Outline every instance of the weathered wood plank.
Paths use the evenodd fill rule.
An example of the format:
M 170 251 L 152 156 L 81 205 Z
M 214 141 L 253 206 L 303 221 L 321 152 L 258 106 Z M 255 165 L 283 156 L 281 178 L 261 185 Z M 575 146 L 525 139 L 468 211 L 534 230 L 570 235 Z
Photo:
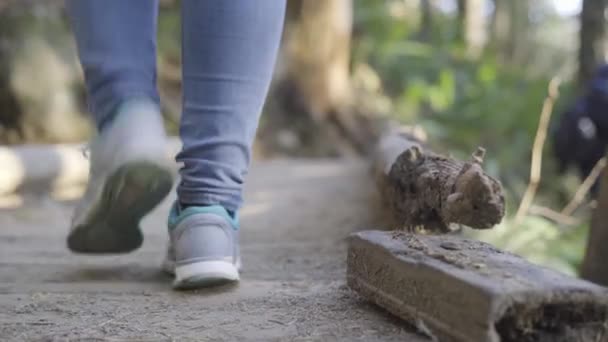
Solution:
M 501 251 L 487 244 L 450 235 L 440 236 L 416 235 L 400 232 L 367 231 L 353 234 L 349 242 L 347 278 L 349 286 L 368 299 L 403 319 L 419 326 L 424 325 L 441 341 L 519 342 L 532 341 L 574 342 L 579 341 L 608 341 L 608 289 L 530 263 L 515 255 Z

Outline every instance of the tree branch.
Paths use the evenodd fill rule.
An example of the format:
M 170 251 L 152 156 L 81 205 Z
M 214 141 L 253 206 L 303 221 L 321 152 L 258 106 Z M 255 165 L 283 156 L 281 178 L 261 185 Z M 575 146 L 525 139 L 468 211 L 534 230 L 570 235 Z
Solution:
M 607 162 L 606 157 L 603 157 L 597 162 L 590 173 L 579 187 L 576 192 L 572 199 L 564 208 L 561 212 L 562 215 L 571 216 L 584 200 L 587 194 L 593 185 L 599 177 L 605 167 Z
M 540 116 L 539 123 L 533 145 L 530 175 L 529 183 L 522 199 L 514 220 L 516 224 L 520 223 L 529 210 L 535 196 L 541 178 L 542 158 L 542 153 L 547 134 L 550 118 L 553 110 L 554 104 L 559 94 L 559 88 L 561 81 L 558 77 L 553 77 L 549 83 L 548 88 L 548 94 L 544 101 Z

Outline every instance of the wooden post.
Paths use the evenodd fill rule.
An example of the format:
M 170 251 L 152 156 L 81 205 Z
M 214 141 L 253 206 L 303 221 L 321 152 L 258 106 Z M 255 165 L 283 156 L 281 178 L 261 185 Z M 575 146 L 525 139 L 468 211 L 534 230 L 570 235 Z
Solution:
M 583 278 L 608 287 L 608 267 L 605 260 L 608 260 L 608 247 L 607 249 L 608 240 L 608 172 L 603 171 L 603 173 L 600 185 L 600 190 L 597 207 L 593 212 L 590 229 L 585 254 L 581 268 L 581 276 Z

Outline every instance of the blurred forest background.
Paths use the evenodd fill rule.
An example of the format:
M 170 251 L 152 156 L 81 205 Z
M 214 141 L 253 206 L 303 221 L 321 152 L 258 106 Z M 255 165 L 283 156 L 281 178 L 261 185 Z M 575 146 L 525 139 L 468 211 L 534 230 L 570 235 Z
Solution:
M 496 229 L 476 236 L 538 262 L 575 275 L 583 257 L 592 203 L 586 200 L 578 211 L 565 219 L 545 214 L 562 210 L 580 185 L 581 179 L 575 173 L 559 174 L 551 153 L 550 138 L 545 149 L 539 190 L 528 215 L 517 220 L 513 218 L 529 180 L 532 145 L 550 80 L 558 76 L 562 82 L 550 126 L 554 127 L 562 111 L 573 102 L 605 55 L 605 0 L 289 0 L 283 45 L 255 148 L 258 159 L 282 156 L 313 157 L 351 157 L 365 154 L 373 144 L 387 119 L 421 127 L 436 150 L 465 158 L 479 145 L 487 148 L 486 169 L 502 181 L 507 191 L 509 217 Z M 86 109 L 83 83 L 67 18 L 61 1 L 0 1 L 0 142 L 4 144 L 79 142 L 89 139 L 92 132 Z M 181 102 L 179 1 L 162 0 L 159 24 L 159 85 L 167 127 L 173 135 L 177 133 Z

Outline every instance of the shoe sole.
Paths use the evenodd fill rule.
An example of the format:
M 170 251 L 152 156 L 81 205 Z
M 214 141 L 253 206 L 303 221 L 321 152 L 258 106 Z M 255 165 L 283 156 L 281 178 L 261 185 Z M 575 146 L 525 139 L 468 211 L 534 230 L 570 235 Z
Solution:
M 175 267 L 175 262 L 170 260 L 166 258 L 162 261 L 161 266 L 161 270 L 168 275 L 171 276 L 175 277 L 176 273 Z M 242 268 L 242 263 L 240 258 L 237 259 L 236 266 L 239 275 Z
M 188 290 L 223 285 L 228 283 L 237 282 L 240 278 L 237 266 L 230 262 L 226 261 L 205 261 L 174 267 L 175 279 L 173 287 L 178 290 Z
M 172 187 L 172 176 L 170 171 L 155 163 L 147 161 L 129 162 L 120 167 L 107 178 L 100 197 L 85 222 L 77 226 L 70 234 L 67 241 L 68 248 L 75 253 L 94 254 L 117 254 L 126 253 L 136 250 L 142 245 L 143 237 L 140 227 L 140 220 L 159 204 L 168 194 Z

